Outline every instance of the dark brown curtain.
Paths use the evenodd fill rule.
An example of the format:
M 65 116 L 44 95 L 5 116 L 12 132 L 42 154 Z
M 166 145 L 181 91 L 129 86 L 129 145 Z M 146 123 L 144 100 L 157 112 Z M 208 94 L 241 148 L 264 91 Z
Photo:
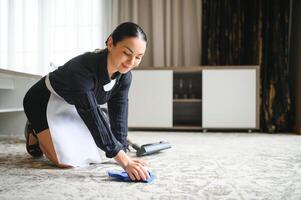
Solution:
M 203 9 L 202 50 L 202 65 L 261 65 L 261 130 L 271 132 L 281 132 L 290 131 L 292 121 L 291 102 L 291 91 L 289 81 L 291 71 L 288 64 L 289 25 L 290 7 L 291 1 L 277 0 L 254 0 L 250 1 L 238 0 L 203 0 Z

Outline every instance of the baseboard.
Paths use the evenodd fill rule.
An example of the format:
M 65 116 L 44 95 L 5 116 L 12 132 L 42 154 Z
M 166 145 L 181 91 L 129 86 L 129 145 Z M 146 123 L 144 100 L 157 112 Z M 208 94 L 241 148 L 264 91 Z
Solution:
M 301 127 L 299 126 L 297 126 L 293 129 L 294 133 L 295 133 L 299 135 L 301 135 Z

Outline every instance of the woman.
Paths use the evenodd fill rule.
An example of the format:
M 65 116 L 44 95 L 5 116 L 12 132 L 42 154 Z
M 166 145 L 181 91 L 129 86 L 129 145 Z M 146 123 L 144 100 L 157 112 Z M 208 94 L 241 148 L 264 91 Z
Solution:
M 139 65 L 146 49 L 147 41 L 146 33 L 135 23 L 127 22 L 119 25 L 108 38 L 106 42 L 107 47 L 104 51 L 83 54 L 72 59 L 65 64 L 41 79 L 33 86 L 29 90 L 25 96 L 23 103 L 25 112 L 29 122 L 27 129 L 27 151 L 34 157 L 41 157 L 43 154 L 58 167 L 68 167 L 83 166 L 92 163 L 99 163 L 101 160 L 101 153 L 105 152 L 106 156 L 110 158 L 114 158 L 127 172 L 132 180 L 146 180 L 150 177 L 143 161 L 138 159 L 132 159 L 126 155 L 127 139 L 128 93 L 131 82 L 131 70 Z M 104 114 L 97 105 L 107 103 L 109 114 L 109 122 Z

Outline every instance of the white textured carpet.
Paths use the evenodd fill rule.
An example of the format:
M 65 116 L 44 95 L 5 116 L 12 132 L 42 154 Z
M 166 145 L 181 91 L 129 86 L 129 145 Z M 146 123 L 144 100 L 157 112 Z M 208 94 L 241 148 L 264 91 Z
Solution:
M 156 155 L 145 157 L 150 169 L 156 174 L 157 178 L 152 184 L 136 183 L 128 183 L 113 181 L 107 177 L 106 170 L 121 169 L 111 160 L 105 160 L 103 164 L 88 166 L 90 167 L 63 170 L 55 168 L 45 159 L 34 160 L 26 153 L 23 138 L 2 136 L 0 138 L 0 199 L 48 199 L 164 199 L 225 199 L 229 200 L 240 199 L 290 199 L 301 200 L 301 136 L 285 134 L 231 133 L 218 133 L 154 132 L 130 132 L 130 138 L 140 144 L 163 140 L 168 141 L 172 144 L 173 148 Z

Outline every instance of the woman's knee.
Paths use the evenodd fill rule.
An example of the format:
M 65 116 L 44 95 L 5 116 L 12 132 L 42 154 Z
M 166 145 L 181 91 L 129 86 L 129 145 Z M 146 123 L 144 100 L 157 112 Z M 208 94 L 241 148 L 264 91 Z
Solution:
M 72 166 L 60 163 L 58 160 L 52 140 L 51 136 L 50 131 L 51 130 L 47 129 L 43 131 L 37 134 L 37 135 L 39 139 L 40 146 L 43 152 L 48 159 L 56 166 L 60 168 L 68 168 L 72 167 Z
M 42 151 L 48 159 L 50 161 L 57 167 L 60 168 L 67 168 L 71 167 L 71 166 L 63 164 L 59 162 L 57 157 L 55 153 L 56 152 L 50 152 L 52 151 L 48 149 L 44 149 L 46 148 L 41 146 L 41 149 Z
M 72 166 L 59 163 L 58 161 L 57 163 L 53 163 L 59 168 L 64 169 L 68 168 L 72 168 Z

